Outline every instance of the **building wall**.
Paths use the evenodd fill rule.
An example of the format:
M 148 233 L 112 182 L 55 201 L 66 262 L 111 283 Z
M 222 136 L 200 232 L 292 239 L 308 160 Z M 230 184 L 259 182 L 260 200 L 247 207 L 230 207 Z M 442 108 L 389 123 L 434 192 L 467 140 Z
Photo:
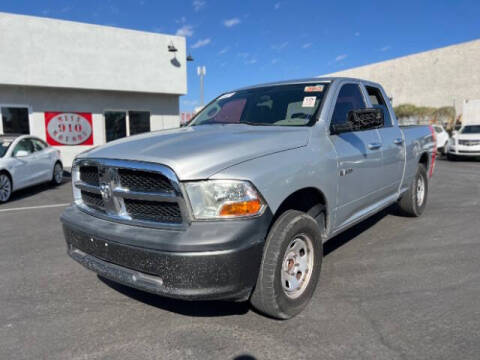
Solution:
M 75 22 L 5 13 L 0 13 L 0 84 L 107 90 L 149 92 L 154 93 L 183 94 L 187 93 L 186 76 L 186 45 L 184 37 L 145 32 Z M 171 42 L 178 50 L 175 54 L 168 51 L 168 46 Z
M 425 106 L 438 107 L 455 105 L 457 112 L 461 112 L 464 99 L 480 99 L 480 40 L 472 41 L 382 62 L 329 74 L 329 76 L 335 76 L 356 77 L 378 82 L 384 86 L 388 95 L 392 97 L 394 106 L 402 104 L 409 103 L 419 106 Z
M 29 107 L 30 113 L 29 117 L 30 133 L 45 140 L 46 136 L 44 112 L 85 112 L 92 113 L 94 146 L 105 144 L 105 131 L 104 112 L 108 110 L 127 110 L 150 111 L 151 131 L 179 127 L 179 97 L 176 95 L 118 92 L 90 90 L 62 89 L 39 87 L 16 86 L 0 85 L 0 107 L 6 105 L 24 105 Z M 69 167 L 75 155 L 90 148 L 92 146 L 57 146 L 61 151 L 65 166 Z M 0 120 L 0 133 L 2 133 L 2 124 Z

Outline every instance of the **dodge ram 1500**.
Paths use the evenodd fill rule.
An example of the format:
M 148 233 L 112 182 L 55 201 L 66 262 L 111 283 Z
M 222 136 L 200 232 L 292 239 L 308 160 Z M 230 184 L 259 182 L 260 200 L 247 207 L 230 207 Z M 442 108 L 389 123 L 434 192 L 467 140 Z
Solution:
M 271 317 L 286 319 L 296 315 L 304 308 L 314 293 L 321 269 L 324 242 L 375 213 L 395 203 L 409 216 L 420 216 L 426 207 L 429 181 L 433 173 L 436 150 L 434 130 L 429 126 L 399 127 L 391 105 L 382 87 L 376 83 L 352 78 L 314 78 L 253 86 L 222 94 L 205 106 L 186 127 L 123 138 L 77 156 L 72 169 L 73 203 L 61 216 L 69 256 L 101 276 L 122 284 L 167 297 L 196 300 L 220 299 L 240 301 L 249 300 L 256 309 Z

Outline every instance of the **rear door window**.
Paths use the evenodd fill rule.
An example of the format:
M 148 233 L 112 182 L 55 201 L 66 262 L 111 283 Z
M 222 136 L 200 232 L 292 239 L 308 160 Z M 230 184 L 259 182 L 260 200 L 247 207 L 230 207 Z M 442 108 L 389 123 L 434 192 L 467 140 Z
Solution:
M 26 151 L 30 154 L 34 152 L 34 147 L 32 141 L 29 139 L 23 139 L 16 145 L 14 150 L 13 152 L 13 156 L 17 156 L 16 155 L 20 150 Z
M 366 86 L 367 94 L 368 92 L 369 99 L 373 107 L 373 108 L 377 108 L 382 110 L 384 114 L 384 127 L 388 127 L 392 126 L 392 122 L 391 119 L 386 102 L 379 88 L 372 86 Z

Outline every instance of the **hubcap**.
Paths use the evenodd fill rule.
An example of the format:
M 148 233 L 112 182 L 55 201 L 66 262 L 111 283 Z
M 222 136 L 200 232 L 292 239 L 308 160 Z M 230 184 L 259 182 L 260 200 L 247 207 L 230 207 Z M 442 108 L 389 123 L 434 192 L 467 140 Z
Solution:
M 4 202 L 8 200 L 10 196 L 11 192 L 11 183 L 9 179 L 6 175 L 2 174 L 1 176 L 0 174 L 0 201 Z
M 289 244 L 283 259 L 281 273 L 282 288 L 287 296 L 291 298 L 297 298 L 304 292 L 308 285 L 312 274 L 314 259 L 313 244 L 311 239 L 306 234 L 302 234 L 296 236 Z
M 63 178 L 63 169 L 61 165 L 60 164 L 56 164 L 54 170 L 54 175 L 56 183 L 60 184 L 62 182 Z
M 425 181 L 423 177 L 421 176 L 420 176 L 417 181 L 417 185 L 416 190 L 417 194 L 416 198 L 417 202 L 417 206 L 419 206 L 419 207 L 423 204 L 425 196 Z

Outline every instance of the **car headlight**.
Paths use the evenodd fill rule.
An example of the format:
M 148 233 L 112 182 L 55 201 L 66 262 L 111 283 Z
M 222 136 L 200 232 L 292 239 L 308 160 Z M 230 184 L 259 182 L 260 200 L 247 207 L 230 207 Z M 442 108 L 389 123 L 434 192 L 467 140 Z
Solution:
M 262 198 L 252 184 L 246 181 L 226 180 L 207 180 L 209 181 L 186 182 L 185 187 L 195 219 L 209 219 L 232 218 L 249 217 L 259 215 L 264 211 L 265 204 Z

